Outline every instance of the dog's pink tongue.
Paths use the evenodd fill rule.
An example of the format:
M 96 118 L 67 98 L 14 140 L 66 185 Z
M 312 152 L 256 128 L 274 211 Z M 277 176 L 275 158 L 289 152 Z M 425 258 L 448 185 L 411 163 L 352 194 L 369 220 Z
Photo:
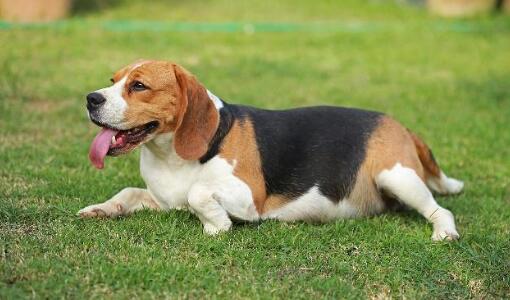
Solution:
M 104 159 L 109 149 L 111 142 L 112 137 L 116 135 L 119 132 L 114 130 L 103 128 L 96 136 L 93 141 L 90 148 L 89 153 L 89 158 L 93 165 L 98 169 L 102 169 L 104 166 Z

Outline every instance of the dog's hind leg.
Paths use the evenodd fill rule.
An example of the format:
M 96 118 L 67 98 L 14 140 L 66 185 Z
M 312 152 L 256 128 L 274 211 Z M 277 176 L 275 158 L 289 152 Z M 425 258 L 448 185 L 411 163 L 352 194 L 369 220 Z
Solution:
M 464 183 L 462 181 L 452 178 L 448 177 L 441 171 L 439 176 L 437 177 L 430 176 L 427 180 L 427 185 L 430 189 L 438 194 L 445 195 L 452 195 L 460 193 L 464 187 Z
M 127 215 L 144 208 L 159 209 L 159 205 L 155 202 L 150 194 L 146 189 L 134 188 L 125 188 L 106 202 L 89 206 L 82 209 L 77 213 L 81 218 L 102 217 L 115 217 L 123 215 Z
M 414 133 L 408 130 L 408 132 L 415 146 L 417 155 L 423 167 L 424 172 L 424 176 L 426 179 L 426 185 L 433 191 L 439 194 L 446 195 L 451 195 L 460 193 L 464 187 L 464 183 L 462 181 L 452 178 L 446 176 L 437 163 L 429 147 Z
M 403 203 L 412 208 L 415 209 L 433 224 L 433 233 L 432 238 L 434 241 L 445 240 L 454 240 L 460 238 L 456 228 L 453 215 L 450 211 L 438 205 L 429 189 L 423 181 L 412 168 L 403 167 L 399 162 L 391 169 L 387 169 L 380 172 L 375 178 L 376 183 L 378 188 L 395 197 Z

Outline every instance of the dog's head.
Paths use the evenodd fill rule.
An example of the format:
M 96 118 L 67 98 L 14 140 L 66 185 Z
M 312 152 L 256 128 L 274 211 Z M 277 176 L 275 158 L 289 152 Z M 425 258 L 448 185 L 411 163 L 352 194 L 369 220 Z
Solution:
M 87 107 L 90 119 L 102 129 L 92 143 L 89 156 L 94 166 L 101 169 L 104 165 L 104 156 L 109 155 L 115 156 L 129 152 L 141 144 L 149 141 L 159 134 L 166 133 L 173 133 L 173 146 L 178 155 L 184 159 L 191 160 L 197 160 L 206 153 L 210 142 L 218 126 L 219 118 L 218 112 L 206 89 L 186 70 L 180 66 L 169 62 L 159 61 L 141 61 L 127 66 L 116 72 L 111 80 L 112 86 L 97 90 L 87 95 Z

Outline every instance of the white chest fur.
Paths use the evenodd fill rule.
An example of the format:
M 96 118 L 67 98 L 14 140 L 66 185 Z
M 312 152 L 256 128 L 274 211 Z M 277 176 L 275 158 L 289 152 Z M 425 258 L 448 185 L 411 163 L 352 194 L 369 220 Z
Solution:
M 175 152 L 172 142 L 172 134 L 161 134 L 142 147 L 140 164 L 141 174 L 147 186 L 147 189 L 162 209 L 180 208 L 189 206 L 190 191 L 199 189 L 204 190 L 219 203 L 228 214 L 244 220 L 252 221 L 259 218 L 253 200 L 251 191 L 247 185 L 233 174 L 234 167 L 224 159 L 218 156 L 212 158 L 206 164 L 201 164 L 197 161 L 187 161 L 180 158 Z
M 191 162 L 180 159 L 175 152 L 172 146 L 172 134 L 170 133 L 158 136 L 147 144 L 143 145 L 141 149 L 140 166 L 141 175 L 145 182 L 148 190 L 152 195 L 161 208 L 166 209 L 184 207 L 187 203 L 187 193 L 201 170 L 201 165 L 197 162 Z

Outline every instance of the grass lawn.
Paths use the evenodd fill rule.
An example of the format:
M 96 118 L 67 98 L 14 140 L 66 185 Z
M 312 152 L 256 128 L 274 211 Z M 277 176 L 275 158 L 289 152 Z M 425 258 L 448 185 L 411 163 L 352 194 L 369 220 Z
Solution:
M 100 11 L 80 10 L 74 19 L 57 24 L 37 26 L 0 26 L 0 299 L 109 297 L 120 298 L 204 298 L 369 298 L 510 298 L 510 17 L 497 16 L 451 21 L 429 17 L 421 8 L 385 1 L 291 1 L 218 1 L 205 5 L 193 0 L 170 4 L 117 3 Z M 96 172 L 87 159 L 89 144 L 98 130 L 85 116 L 85 94 L 108 84 L 113 71 L 138 58 L 172 59 L 188 68 L 213 92 L 228 101 L 270 108 L 283 108 L 321 104 L 353 106 L 387 112 L 422 136 L 432 148 L 442 168 L 451 176 L 466 181 L 466 192 L 456 197 L 439 198 L 440 204 L 454 212 L 462 240 L 451 243 L 431 243 L 431 225 L 414 211 L 357 220 L 342 220 L 324 225 L 288 224 L 273 221 L 235 226 L 231 232 L 213 238 L 203 234 L 200 221 L 187 211 L 157 213 L 144 211 L 129 217 L 110 220 L 81 220 L 74 215 L 83 206 L 104 201 L 126 186 L 144 186 L 138 171 L 138 152 L 106 161 L 106 170 Z M 155 23 L 124 21 L 129 19 L 151 20 Z

